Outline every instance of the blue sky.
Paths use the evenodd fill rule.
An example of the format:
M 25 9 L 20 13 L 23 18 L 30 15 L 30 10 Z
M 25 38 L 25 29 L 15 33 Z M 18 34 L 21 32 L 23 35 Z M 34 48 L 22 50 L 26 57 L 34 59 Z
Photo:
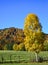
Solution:
M 36 14 L 39 18 L 39 20 L 42 26 L 42 30 L 44 33 L 48 33 L 48 0 L 0 0 L 0 29 L 1 29 L 12 27 L 21 28 L 23 29 L 24 24 L 24 20 L 27 15 L 27 14 L 32 13 Z

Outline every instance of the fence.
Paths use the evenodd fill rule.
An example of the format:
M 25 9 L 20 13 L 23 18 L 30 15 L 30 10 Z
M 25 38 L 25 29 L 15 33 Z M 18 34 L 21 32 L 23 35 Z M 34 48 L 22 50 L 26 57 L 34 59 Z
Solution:
M 4 55 L 0 55 L 0 63 L 18 63 L 23 62 L 27 63 L 28 62 L 32 62 L 33 58 L 31 55 L 21 55 L 23 56 L 17 55 L 10 55 L 6 57 Z
M 35 61 L 35 57 L 34 60 L 29 54 L 28 58 L 24 58 L 24 56 L 22 56 L 16 55 L 18 56 L 13 55 L 9 55 L 8 58 L 5 58 L 5 57 L 1 55 L 0 62 L 1 63 L 19 63 L 24 62 L 25 63 L 30 62 L 34 62 Z M 44 61 L 48 61 L 48 57 L 44 57 L 43 60 Z
M 12 51 L 7 52 L 9 51 L 3 52 L 1 50 L 0 55 L 0 63 L 18 63 L 25 62 L 23 63 L 32 62 L 36 62 L 35 60 L 35 56 L 34 53 L 30 52 L 10 52 Z M 43 62 L 48 62 L 48 54 L 47 53 L 45 54 L 44 52 L 39 55 L 40 57 L 41 55 L 41 59 L 39 60 L 43 59 Z

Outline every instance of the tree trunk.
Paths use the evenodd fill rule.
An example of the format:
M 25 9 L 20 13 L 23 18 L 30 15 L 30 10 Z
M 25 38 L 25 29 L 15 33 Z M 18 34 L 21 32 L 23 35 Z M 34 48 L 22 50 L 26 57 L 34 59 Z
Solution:
M 38 53 L 35 52 L 36 62 L 38 62 L 39 56 L 38 58 Z

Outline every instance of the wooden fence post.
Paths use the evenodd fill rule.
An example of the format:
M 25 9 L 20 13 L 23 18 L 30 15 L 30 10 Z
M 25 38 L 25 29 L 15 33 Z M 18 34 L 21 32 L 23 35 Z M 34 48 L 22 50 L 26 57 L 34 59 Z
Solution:
M 20 62 L 20 56 L 18 56 L 19 60 L 19 64 Z
M 3 64 L 4 60 L 3 55 L 2 57 L 1 55 L 2 62 Z
M 10 64 L 12 61 L 11 62 L 12 58 L 11 60 L 12 56 L 13 55 L 10 55 Z

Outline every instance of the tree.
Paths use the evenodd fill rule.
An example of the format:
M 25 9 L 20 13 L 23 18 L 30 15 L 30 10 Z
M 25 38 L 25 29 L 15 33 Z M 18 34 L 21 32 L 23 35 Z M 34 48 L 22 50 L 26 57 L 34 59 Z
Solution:
M 13 48 L 13 43 L 7 43 L 9 44 L 5 44 L 3 47 L 3 50 L 12 50 Z
M 48 40 L 45 40 L 44 43 L 44 50 L 47 51 L 48 51 Z
M 19 51 L 24 51 L 25 49 L 24 43 L 21 43 L 18 45 Z
M 3 50 L 8 50 L 7 45 L 6 43 L 3 48 Z
M 19 49 L 17 44 L 14 44 L 13 46 L 13 50 L 18 51 Z
M 25 36 L 26 36 L 24 41 L 25 47 L 27 51 L 35 51 L 36 59 L 37 62 L 38 60 L 38 55 L 39 51 L 43 49 L 43 40 L 42 27 L 40 23 L 39 24 L 39 20 L 38 17 L 34 14 L 28 14 L 28 15 L 25 19 L 24 28 L 24 32 Z
M 18 46 L 18 44 L 14 44 L 13 46 L 13 50 L 18 51 L 24 51 L 25 50 L 24 43 L 20 43 Z

